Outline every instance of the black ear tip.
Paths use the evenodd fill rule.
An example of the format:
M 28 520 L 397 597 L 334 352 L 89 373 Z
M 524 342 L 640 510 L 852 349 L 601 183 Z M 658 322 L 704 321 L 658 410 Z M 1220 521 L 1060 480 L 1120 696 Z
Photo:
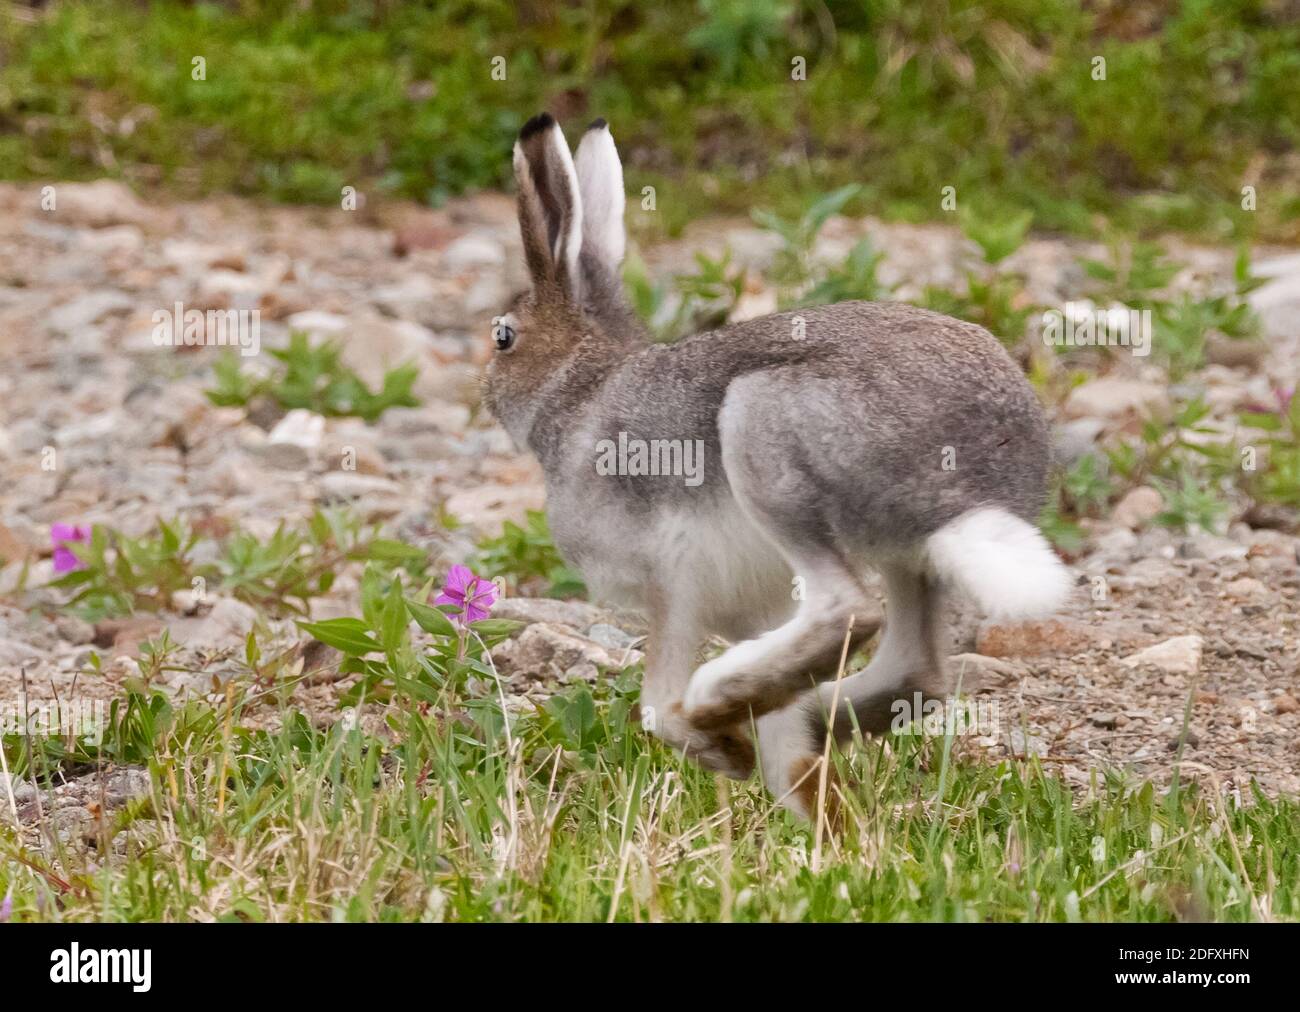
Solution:
M 519 135 L 519 141 L 525 141 L 537 134 L 554 126 L 556 121 L 549 113 L 543 112 L 529 119 L 522 128 Z
M 604 129 L 608 126 L 607 122 L 603 117 L 596 119 L 590 123 L 588 130 Z

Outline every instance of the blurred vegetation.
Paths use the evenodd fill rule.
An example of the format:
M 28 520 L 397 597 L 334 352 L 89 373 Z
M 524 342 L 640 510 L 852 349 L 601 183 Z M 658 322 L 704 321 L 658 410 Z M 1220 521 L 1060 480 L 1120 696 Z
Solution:
M 1094 233 L 1100 217 L 1131 232 L 1177 228 L 1210 237 L 1300 237 L 1297 136 L 1300 131 L 1300 16 L 1290 0 L 1053 0 L 809 0 L 713 0 L 400 3 L 388 0 L 229 0 L 225 3 L 61 2 L 0 4 L 0 177 L 32 180 L 110 175 L 187 194 L 230 191 L 288 201 L 336 202 L 344 185 L 436 204 L 461 191 L 507 185 L 509 144 L 526 116 L 547 107 L 573 128 L 598 114 L 611 119 L 627 163 L 630 193 L 655 185 L 658 211 L 651 226 L 671 232 L 703 210 L 740 210 L 761 204 L 787 215 L 807 205 L 810 195 L 858 183 L 848 208 L 910 219 L 939 217 L 941 187 L 996 210 L 1032 215 L 1037 227 Z M 1258 212 L 1241 210 L 1243 185 L 1257 187 Z M 806 80 L 792 80 L 796 58 L 806 60 Z M 203 57 L 205 80 L 194 80 L 194 58 Z M 504 58 L 505 80 L 492 76 L 496 57 Z M 1097 57 L 1105 59 L 1105 80 L 1094 80 Z

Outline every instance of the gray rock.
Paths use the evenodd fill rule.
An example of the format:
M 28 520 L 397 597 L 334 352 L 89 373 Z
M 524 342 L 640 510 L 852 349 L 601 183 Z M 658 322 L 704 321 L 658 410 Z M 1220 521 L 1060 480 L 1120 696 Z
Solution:
M 14 669 L 39 663 L 44 660 L 46 654 L 29 643 L 20 640 L 7 638 L 0 638 L 0 666 Z
M 497 646 L 492 653 L 493 660 L 504 673 L 530 679 L 558 679 L 563 681 L 594 680 L 601 671 L 617 671 L 642 659 L 642 653 L 634 650 L 611 651 L 567 627 L 538 622 L 530 625 L 519 635 Z
M 1040 736 L 1031 733 L 1027 734 L 1020 728 L 1015 728 L 1009 732 L 1009 748 L 1016 756 L 1039 756 L 1046 755 L 1049 750 L 1049 743 Z
M 1134 557 L 1136 546 L 1138 542 L 1137 536 L 1124 525 L 1097 532 L 1092 537 L 1093 555 L 1106 563 L 1125 563 Z
M 1144 526 L 1156 517 L 1164 507 L 1163 497 L 1157 489 L 1147 486 L 1140 486 L 1127 492 L 1116 505 L 1111 516 L 1112 521 L 1121 526 L 1134 529 Z
M 240 647 L 257 620 L 257 613 L 251 606 L 232 598 L 218 597 L 213 600 L 211 609 L 208 614 L 198 621 L 191 632 L 184 638 L 184 642 L 191 647 L 213 649 Z M 178 632 L 178 638 L 184 634 Z
M 66 642 L 76 645 L 82 645 L 90 643 L 94 637 L 94 629 L 91 624 L 74 615 L 66 614 L 57 617 L 55 623 L 60 639 Z
M 1230 559 L 1244 559 L 1249 551 L 1248 546 L 1235 542 L 1230 539 L 1206 533 L 1196 533 L 1185 538 L 1179 545 L 1179 555 L 1185 558 L 1218 561 Z
M 447 246 L 442 255 L 439 268 L 450 273 L 458 273 L 474 268 L 499 267 L 505 263 L 506 257 L 504 247 L 499 241 L 478 233 L 470 233 L 455 240 Z
M 122 292 L 110 289 L 88 292 L 52 310 L 46 318 L 47 327 L 53 332 L 65 335 L 72 335 L 97 323 L 108 316 L 127 312 L 135 306 L 134 299 Z
M 375 289 L 370 296 L 374 305 L 387 315 L 406 321 L 423 322 L 429 318 L 429 307 L 438 297 L 438 290 L 426 276 L 416 274 L 405 278 L 398 282 Z
M 301 447 L 311 451 L 320 445 L 325 429 L 325 420 L 323 416 L 304 409 L 293 409 L 277 422 L 268 435 L 267 441 L 271 444 L 283 444 Z
M 586 602 L 539 598 L 507 597 L 499 600 L 493 607 L 492 614 L 494 618 L 503 618 L 530 624 L 536 623 L 561 624 L 577 629 L 587 629 L 607 621 L 607 615 L 599 608 Z
M 616 651 L 623 651 L 632 646 L 639 638 L 628 633 L 618 627 L 604 622 L 593 624 L 587 631 L 588 638 L 609 650 Z
M 28 803 L 36 797 L 36 790 L 29 781 L 17 776 L 0 772 L 0 818 L 9 815 L 12 822 L 9 806 L 9 801 L 11 796 L 15 805 L 20 806 Z
M 282 471 L 305 471 L 311 466 L 311 456 L 308 450 L 300 445 L 292 443 L 276 443 L 268 442 L 259 451 L 260 457 L 267 466 Z
M 1105 377 L 1089 381 L 1073 389 L 1067 398 L 1064 408 L 1067 417 L 1120 421 L 1167 413 L 1169 406 L 1169 399 L 1164 386 L 1150 382 L 1112 377 Z
M 347 500 L 356 499 L 369 495 L 399 495 L 404 491 L 400 485 L 386 478 L 357 472 L 335 471 L 325 474 L 320 480 L 321 491 L 324 498 L 332 500 Z
M 960 675 L 964 689 L 968 689 L 982 679 L 1000 679 L 1014 676 L 1017 672 L 1015 665 L 1003 659 L 968 652 L 948 656 L 948 670 L 954 682 Z
M 350 320 L 344 315 L 314 310 L 307 310 L 290 315 L 286 321 L 290 330 L 296 332 L 302 332 L 312 337 L 332 337 L 345 333 L 351 326 Z
M 1127 667 L 1134 668 L 1143 666 L 1155 668 L 1168 674 L 1194 674 L 1199 670 L 1203 644 L 1202 636 L 1189 635 L 1170 638 L 1122 659 L 1120 663 Z
M 59 224 L 98 228 L 119 225 L 134 225 L 146 227 L 154 222 L 158 215 L 121 182 L 105 179 L 85 183 L 60 183 L 55 185 L 55 209 L 50 214 Z

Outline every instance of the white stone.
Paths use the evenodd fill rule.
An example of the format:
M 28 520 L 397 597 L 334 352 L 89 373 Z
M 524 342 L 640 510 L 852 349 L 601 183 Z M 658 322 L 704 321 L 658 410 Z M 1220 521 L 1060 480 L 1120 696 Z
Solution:
M 321 443 L 325 428 L 325 418 L 317 413 L 304 409 L 293 409 L 281 419 L 269 433 L 268 442 L 272 444 L 287 444 L 300 447 L 309 451 L 317 448 Z
M 1130 668 L 1149 666 L 1170 674 L 1195 674 L 1199 669 L 1201 659 L 1203 642 L 1199 635 L 1187 635 L 1172 638 L 1144 649 L 1121 660 L 1121 664 Z
M 155 212 L 145 204 L 125 185 L 114 180 L 102 179 L 87 183 L 60 183 L 55 185 L 56 208 L 51 214 L 59 223 L 97 228 L 116 225 L 130 225 L 147 226 L 156 218 Z
M 1164 506 L 1163 497 L 1159 491 L 1149 486 L 1141 486 L 1131 490 L 1123 496 L 1112 512 L 1111 518 L 1113 522 L 1125 528 L 1134 529 L 1140 528 L 1153 519 L 1160 513 Z
M 456 273 L 473 268 L 502 266 L 505 262 L 505 250 L 499 241 L 480 234 L 470 233 L 455 240 L 447 246 L 442 255 L 441 264 L 442 269 L 451 273 Z
M 294 332 L 302 332 L 310 336 L 334 336 L 345 332 L 351 325 L 348 318 L 338 314 L 315 310 L 309 310 L 292 314 L 286 321 L 289 329 Z
M 1066 400 L 1064 407 L 1065 414 L 1071 418 L 1101 418 L 1114 421 L 1163 413 L 1169 407 L 1168 395 L 1164 387 L 1156 383 L 1112 377 L 1105 377 L 1087 382 L 1073 389 Z

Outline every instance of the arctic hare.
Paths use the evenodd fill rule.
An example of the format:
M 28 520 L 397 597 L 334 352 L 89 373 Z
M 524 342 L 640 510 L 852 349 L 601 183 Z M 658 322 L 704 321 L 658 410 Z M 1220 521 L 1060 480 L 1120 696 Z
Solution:
M 1009 618 L 1052 612 L 1068 593 L 1068 573 L 1035 528 L 1049 460 L 1048 427 L 1035 395 L 998 340 L 978 326 L 901 303 L 848 302 L 767 316 L 666 344 L 654 343 L 624 297 L 619 273 L 625 247 L 623 169 L 605 121 L 592 123 L 573 156 L 556 121 L 543 113 L 523 126 L 513 153 L 523 248 L 533 288 L 496 322 L 486 392 L 490 408 L 517 442 L 535 452 L 544 469 L 551 531 L 562 554 L 582 571 L 596 596 L 646 611 L 650 625 L 642 704 L 654 732 L 705 765 L 744 778 L 758 762 L 769 789 L 793 810 L 808 813 L 809 777 L 830 725 L 838 736 L 888 727 L 894 700 L 944 692 L 944 665 L 938 643 L 940 591 L 952 589 L 970 596 L 986 613 Z M 832 720 L 833 682 L 847 634 L 856 646 L 884 626 L 869 665 L 842 680 Z M 710 633 L 735 643 L 719 656 L 697 667 L 697 651 Z M 883 575 L 888 620 L 863 585 L 868 566 Z

